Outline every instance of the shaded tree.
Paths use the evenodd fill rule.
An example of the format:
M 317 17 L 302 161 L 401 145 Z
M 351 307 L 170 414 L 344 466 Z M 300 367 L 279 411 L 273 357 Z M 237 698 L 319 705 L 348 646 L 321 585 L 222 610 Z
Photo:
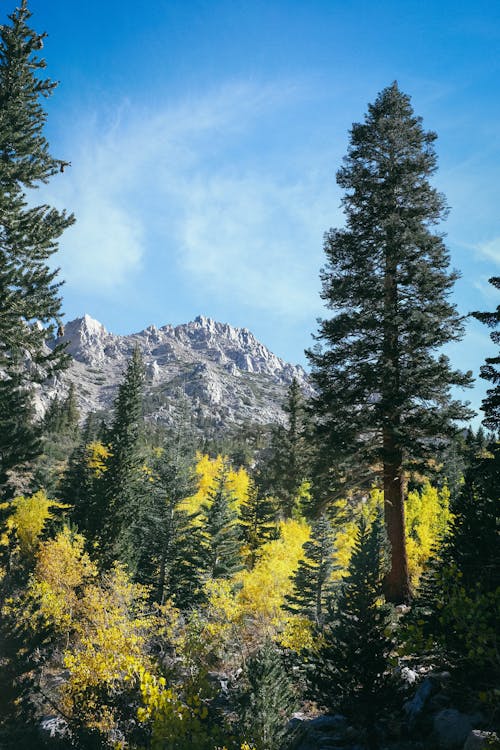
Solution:
M 334 585 L 331 574 L 341 566 L 335 565 L 333 537 L 331 525 L 325 514 L 312 523 L 311 534 L 311 539 L 303 545 L 304 557 L 299 562 L 298 567 L 293 576 L 293 592 L 286 596 L 287 607 L 290 611 L 307 616 L 318 626 L 322 626 L 332 597 Z
M 279 425 L 273 429 L 270 448 L 270 456 L 262 471 L 261 486 L 276 496 L 280 503 L 282 513 L 285 518 L 290 518 L 297 504 L 301 486 L 310 476 L 311 450 L 311 442 L 309 438 L 309 422 L 305 404 L 305 400 L 298 381 L 294 378 L 289 386 L 283 406 L 287 419 L 286 426 Z
M 241 532 L 238 522 L 238 515 L 233 503 L 232 497 L 226 485 L 226 479 L 227 467 L 223 466 L 217 477 L 213 488 L 208 492 L 208 501 L 202 505 L 203 555 L 206 574 L 209 578 L 229 578 L 242 568 L 240 553 L 241 541 Z
M 274 750 L 281 747 L 287 731 L 287 721 L 296 707 L 296 697 L 290 680 L 282 663 L 281 656 L 274 643 L 268 639 L 256 653 L 248 660 L 236 698 L 240 729 L 242 738 L 257 750 Z
M 487 393 L 486 397 L 483 401 L 481 408 L 485 415 L 483 422 L 487 428 L 496 432 L 500 431 L 500 353 L 493 357 L 486 358 L 485 363 L 480 370 L 481 377 L 490 382 L 493 386 Z M 500 324 L 500 303 L 494 312 L 473 312 L 472 315 L 478 320 L 484 323 L 491 328 L 497 328 Z M 491 331 L 490 338 L 497 346 L 500 345 L 500 330 Z M 500 289 L 500 277 L 493 277 L 488 280 L 496 289 Z
M 261 496 L 256 486 L 251 484 L 247 498 L 240 505 L 240 515 L 241 537 L 248 551 L 247 564 L 251 570 L 257 561 L 259 547 L 269 541 L 278 538 L 279 534 L 277 522 L 277 504 L 274 498 Z
M 308 674 L 312 696 L 328 709 L 339 711 L 356 723 L 363 725 L 367 732 L 368 746 L 373 749 L 378 747 L 375 725 L 379 712 L 387 707 L 387 700 L 390 693 L 388 672 L 390 652 L 394 644 L 387 634 L 391 619 L 391 608 L 384 603 L 383 586 L 386 559 L 385 544 L 381 520 L 376 518 L 371 528 L 363 517 L 360 522 L 347 577 L 343 580 L 340 592 L 329 620 L 323 631 L 319 647 L 310 655 Z
M 322 269 L 323 298 L 335 316 L 320 322 L 316 348 L 308 352 L 317 393 L 312 403 L 317 417 L 316 441 L 322 456 L 322 473 L 335 483 L 340 466 L 342 478 L 357 486 L 372 484 L 377 473 L 383 480 L 386 528 L 391 546 L 391 564 L 384 589 L 391 601 L 404 601 L 410 597 L 404 533 L 405 470 L 424 466 L 439 445 L 447 442 L 456 430 L 455 421 L 469 417 L 472 413 L 450 395 L 450 387 L 470 385 L 470 376 L 451 369 L 447 356 L 434 354 L 442 346 L 463 336 L 462 320 L 448 298 L 458 275 L 448 269 L 449 257 L 441 235 L 433 227 L 447 214 L 444 198 L 428 181 L 436 169 L 435 133 L 423 131 L 421 119 L 414 115 L 409 99 L 394 83 L 380 93 L 374 104 L 370 105 L 364 122 L 353 124 L 348 153 L 337 175 L 338 185 L 346 190 L 343 203 L 347 227 L 328 231 L 325 237 L 326 266 Z
M 2 374 L 0 425 L 0 446 L 5 446 L 11 440 L 11 449 L 0 451 L 0 476 L 3 482 L 8 471 L 34 457 L 40 449 L 40 445 L 33 437 L 34 429 L 31 417 L 31 384 L 66 365 L 67 359 L 61 346 L 46 347 L 45 343 L 60 323 L 61 302 L 56 271 L 47 263 L 57 249 L 57 239 L 74 220 L 73 216 L 44 205 L 33 206 L 26 193 L 45 183 L 59 171 L 63 162 L 50 156 L 48 143 L 43 133 L 46 117 L 41 101 L 51 95 L 56 84 L 40 76 L 47 63 L 39 56 L 45 34 L 38 34 L 27 25 L 31 15 L 26 0 L 22 0 L 21 5 L 9 17 L 10 23 L 1 25 L 0 30 L 0 290 L 1 305 L 0 326 L 0 370 Z
M 139 543 L 137 570 L 137 579 L 153 587 L 153 596 L 158 603 L 163 604 L 167 598 L 171 598 L 179 609 L 187 610 L 201 600 L 203 561 L 202 549 L 203 545 L 202 531 L 197 521 L 198 514 L 188 513 L 182 506 L 182 501 L 194 492 L 194 480 L 191 463 L 192 456 L 188 446 L 167 442 L 161 454 L 153 466 L 151 487 L 141 507 L 142 528 Z

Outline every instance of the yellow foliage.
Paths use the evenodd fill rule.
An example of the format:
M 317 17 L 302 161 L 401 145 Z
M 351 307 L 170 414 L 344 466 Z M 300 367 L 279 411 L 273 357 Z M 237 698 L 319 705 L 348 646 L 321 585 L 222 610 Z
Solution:
M 268 542 L 262 546 L 260 556 L 253 570 L 245 570 L 237 574 L 237 579 L 241 586 L 238 597 L 244 614 L 260 620 L 279 621 L 281 608 L 285 600 L 286 594 L 290 593 L 293 585 L 290 576 L 294 573 L 303 554 L 302 546 L 310 537 L 310 528 L 307 523 L 291 519 L 280 523 L 280 538 Z
M 123 567 L 117 564 L 100 584 L 96 583 L 85 588 L 80 604 L 80 623 L 77 627 L 80 636 L 72 647 L 64 652 L 64 664 L 70 674 L 64 687 L 62 701 L 65 714 L 72 715 L 76 712 L 79 718 L 89 727 L 106 733 L 113 729 L 115 721 L 113 697 L 127 691 L 136 676 L 151 668 L 146 646 L 148 638 L 161 627 L 158 615 L 147 606 L 147 590 L 143 587 L 132 583 Z
M 54 517 L 52 510 L 56 508 L 63 509 L 70 507 L 56 501 L 48 499 L 45 491 L 41 490 L 29 497 L 20 496 L 9 502 L 0 504 L 0 509 L 10 511 L 0 537 L 0 545 L 5 546 L 9 544 L 9 539 L 13 531 L 17 540 L 20 552 L 23 557 L 31 557 L 35 552 L 41 535 L 48 520 Z
M 99 441 L 90 442 L 86 447 L 86 461 L 88 466 L 92 471 L 95 477 L 100 478 L 107 468 L 106 462 L 110 455 L 110 449 Z
M 236 508 L 239 508 L 241 504 L 247 500 L 249 494 L 251 481 L 249 475 L 243 467 L 240 467 L 237 471 L 230 469 L 227 476 L 226 485 L 234 500 Z
M 80 626 L 81 611 L 79 589 L 86 583 L 97 575 L 97 568 L 84 550 L 84 538 L 65 527 L 55 538 L 42 543 L 37 554 L 34 574 L 28 590 L 29 595 L 38 602 L 38 611 L 46 622 L 52 624 L 59 632 L 66 632 Z
M 299 653 L 304 649 L 311 650 L 317 643 L 317 637 L 313 633 L 313 624 L 310 619 L 302 615 L 289 614 L 283 617 L 281 633 L 279 633 L 278 640 L 283 647 Z
M 332 576 L 335 580 L 339 580 L 346 574 L 349 564 L 353 548 L 356 538 L 358 526 L 355 521 L 349 521 L 340 528 L 335 537 L 336 562 L 341 568 L 334 571 Z
M 250 477 L 242 466 L 236 471 L 230 467 L 227 457 L 219 455 L 214 459 L 205 454 L 197 453 L 197 459 L 194 471 L 197 479 L 197 492 L 184 500 L 181 507 L 188 512 L 193 514 L 199 512 L 203 504 L 209 501 L 209 494 L 215 487 L 216 481 L 223 467 L 227 466 L 227 473 L 224 485 L 232 498 L 236 509 L 247 499 L 250 488 Z
M 413 586 L 417 585 L 422 571 L 434 548 L 445 533 L 451 520 L 450 503 L 450 493 L 446 486 L 441 491 L 431 486 L 427 481 L 420 491 L 412 491 L 408 493 L 405 521 L 406 525 L 408 562 L 411 582 Z

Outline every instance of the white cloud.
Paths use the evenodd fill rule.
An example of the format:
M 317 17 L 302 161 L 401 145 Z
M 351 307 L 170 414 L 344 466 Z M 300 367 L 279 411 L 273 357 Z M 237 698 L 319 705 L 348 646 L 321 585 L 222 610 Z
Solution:
M 481 294 L 485 299 L 498 301 L 498 290 L 493 285 L 489 283 L 489 276 L 482 276 L 473 282 L 475 288 L 478 289 Z
M 78 223 L 66 231 L 64 260 L 64 276 L 74 286 L 81 289 L 96 288 L 106 292 L 123 284 L 131 274 L 140 270 L 144 248 L 144 229 L 140 220 L 136 217 L 129 215 L 126 210 L 115 204 L 112 197 L 96 193 L 81 196 L 77 203 Z
M 500 236 L 488 242 L 477 245 L 477 249 L 480 254 L 489 260 L 493 261 L 495 264 L 500 266 Z
M 262 86 L 246 83 L 233 83 L 196 99 L 189 99 L 149 112 L 138 112 L 126 102 L 104 125 L 96 114 L 69 135 L 63 151 L 71 154 L 73 167 L 52 182 L 46 200 L 74 211 L 78 222 L 64 234 L 58 259 L 68 285 L 80 291 L 107 293 L 134 280 L 140 271 L 158 260 L 160 249 L 168 249 L 169 259 L 189 283 L 273 313 L 305 314 L 318 313 L 318 266 L 322 263 L 321 242 L 323 230 L 336 221 L 334 192 L 330 165 L 315 164 L 294 180 L 262 162 L 249 163 L 245 137 L 266 139 L 266 118 L 298 101 L 303 94 L 301 87 L 291 83 Z M 311 253 L 318 254 L 311 264 Z
M 292 185 L 284 185 L 269 176 L 261 175 L 245 176 L 214 176 L 210 179 L 184 185 L 185 216 L 179 227 L 182 252 L 182 263 L 190 275 L 202 280 L 218 294 L 228 294 L 241 304 L 247 304 L 276 313 L 295 316 L 312 315 L 318 313 L 318 266 L 322 262 L 321 249 L 322 233 L 332 218 L 332 195 L 321 192 L 320 186 L 311 179 Z M 316 262 L 311 262 L 311 255 L 316 255 Z

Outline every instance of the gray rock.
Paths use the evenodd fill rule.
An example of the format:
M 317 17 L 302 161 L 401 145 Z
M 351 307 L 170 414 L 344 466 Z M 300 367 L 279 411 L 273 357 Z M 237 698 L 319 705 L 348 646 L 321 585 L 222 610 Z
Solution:
M 403 667 L 401 670 L 401 676 L 402 680 L 408 684 L 413 684 L 417 681 L 418 677 L 418 673 L 408 667 Z
M 346 717 L 339 715 L 325 715 L 309 720 L 301 720 L 296 718 L 289 724 L 294 731 L 295 739 L 292 750 L 352 750 L 356 738 L 350 730 Z
M 475 729 L 469 734 L 462 750 L 482 750 L 492 746 L 492 743 L 499 742 L 499 739 L 495 733 Z M 500 748 L 500 743 L 498 745 Z
M 455 709 L 447 708 L 436 714 L 433 724 L 434 732 L 438 746 L 444 750 L 454 750 L 458 748 L 462 748 L 473 727 L 472 726 L 471 718 Z
M 150 327 L 138 333 L 122 336 L 109 333 L 101 323 L 86 315 L 66 324 L 63 336 L 47 343 L 49 347 L 63 342 L 73 359 L 69 369 L 38 388 L 35 394 L 35 404 L 39 415 L 43 415 L 52 398 L 66 396 L 70 384 L 74 383 L 82 419 L 91 411 L 106 412 L 111 408 L 128 362 L 135 347 L 141 352 L 146 368 L 145 404 L 146 418 L 151 422 L 171 426 L 190 415 L 193 431 L 202 432 L 209 425 L 221 433 L 237 424 L 285 424 L 286 417 L 281 407 L 288 386 L 295 377 L 306 394 L 313 393 L 306 374 L 301 367 L 286 363 L 271 352 L 246 329 L 241 329 L 201 316 L 189 323 L 176 326 Z
M 431 678 L 425 678 L 416 692 L 413 698 L 404 704 L 404 710 L 408 718 L 408 723 L 411 731 L 414 727 L 415 723 L 422 713 L 427 702 L 436 691 L 437 687 L 435 680 Z
M 338 714 L 333 715 L 324 715 L 311 720 L 307 722 L 308 727 L 314 731 L 329 732 L 345 732 L 348 726 L 347 718 L 345 716 Z
M 44 716 L 40 722 L 40 729 L 42 733 L 52 738 L 67 736 L 68 730 L 68 726 L 66 721 L 61 716 Z

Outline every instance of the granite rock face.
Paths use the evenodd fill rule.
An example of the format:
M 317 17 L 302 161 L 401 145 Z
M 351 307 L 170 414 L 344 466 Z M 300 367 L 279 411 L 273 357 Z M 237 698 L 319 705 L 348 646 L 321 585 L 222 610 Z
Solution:
M 285 421 L 281 406 L 288 386 L 295 377 L 306 394 L 312 392 L 304 368 L 286 363 L 271 352 L 245 328 L 238 328 L 201 316 L 189 323 L 176 326 L 168 325 L 158 328 L 151 326 L 138 333 L 122 336 L 109 333 L 101 323 L 86 315 L 66 324 L 63 336 L 56 341 L 67 343 L 67 351 L 72 357 L 72 363 L 67 371 L 44 384 L 36 393 L 36 408 L 41 415 L 52 398 L 66 395 L 70 383 L 74 382 L 82 417 L 92 411 L 107 412 L 111 407 L 128 362 L 135 348 L 141 352 L 146 367 L 145 412 L 148 420 L 171 427 L 183 415 L 188 414 L 193 424 L 202 431 L 208 425 L 213 429 L 222 431 L 245 423 L 262 425 Z

